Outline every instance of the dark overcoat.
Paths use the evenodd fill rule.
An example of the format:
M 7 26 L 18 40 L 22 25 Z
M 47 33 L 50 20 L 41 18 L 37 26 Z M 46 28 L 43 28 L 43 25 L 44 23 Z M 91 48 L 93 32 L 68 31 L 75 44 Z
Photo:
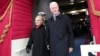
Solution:
M 31 31 L 30 37 L 28 43 L 26 47 L 28 49 L 32 49 L 32 56 L 48 56 L 47 50 L 45 42 L 46 32 L 45 27 L 43 25 L 38 28 L 40 29 L 33 28 L 32 33 Z M 33 44 L 33 49 L 32 47 Z
M 69 53 L 68 48 L 71 47 L 73 48 L 74 42 L 73 37 L 73 33 L 72 29 L 71 25 L 72 27 L 70 20 L 68 16 L 63 14 L 59 14 L 56 18 L 56 21 L 54 21 L 53 16 L 49 19 L 46 21 L 46 23 L 49 29 L 50 33 L 50 55 L 53 56 L 69 56 Z

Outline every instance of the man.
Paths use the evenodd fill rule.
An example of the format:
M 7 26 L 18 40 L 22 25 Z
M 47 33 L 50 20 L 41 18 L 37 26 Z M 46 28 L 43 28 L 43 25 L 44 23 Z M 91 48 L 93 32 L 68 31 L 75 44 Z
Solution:
M 53 14 L 51 18 L 46 21 L 48 22 L 46 22 L 50 32 L 50 56 L 69 56 L 69 53 L 73 51 L 74 40 L 73 39 L 73 33 L 70 21 L 69 17 L 59 12 L 59 7 L 57 3 L 55 2 L 51 2 L 50 5 L 50 10 L 52 13 Z

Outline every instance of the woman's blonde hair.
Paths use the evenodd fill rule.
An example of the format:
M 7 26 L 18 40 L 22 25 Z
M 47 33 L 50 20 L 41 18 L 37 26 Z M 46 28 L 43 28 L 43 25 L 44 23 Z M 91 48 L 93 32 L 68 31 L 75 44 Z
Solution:
M 37 17 L 41 22 L 41 24 L 44 24 L 44 21 L 42 16 L 41 15 L 38 15 L 35 17 L 35 21 Z

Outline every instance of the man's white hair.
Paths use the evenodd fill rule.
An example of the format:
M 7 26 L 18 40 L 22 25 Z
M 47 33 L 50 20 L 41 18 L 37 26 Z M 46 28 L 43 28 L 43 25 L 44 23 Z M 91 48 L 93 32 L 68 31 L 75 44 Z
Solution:
M 50 7 L 54 5 L 57 5 L 59 7 L 57 2 L 50 2 L 50 6 L 49 4 Z

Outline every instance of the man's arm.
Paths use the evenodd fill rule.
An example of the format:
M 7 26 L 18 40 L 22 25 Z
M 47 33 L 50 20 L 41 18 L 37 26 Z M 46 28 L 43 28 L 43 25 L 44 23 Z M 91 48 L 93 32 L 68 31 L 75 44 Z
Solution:
M 45 24 L 46 22 L 46 32 L 45 43 L 47 47 L 48 50 L 50 46 L 50 33 L 48 23 L 46 20 Z
M 67 26 L 68 36 L 69 34 L 68 38 L 69 44 L 68 42 L 69 46 L 69 52 L 72 52 L 74 47 L 74 43 L 73 32 L 71 22 L 69 17 L 67 15 Z

